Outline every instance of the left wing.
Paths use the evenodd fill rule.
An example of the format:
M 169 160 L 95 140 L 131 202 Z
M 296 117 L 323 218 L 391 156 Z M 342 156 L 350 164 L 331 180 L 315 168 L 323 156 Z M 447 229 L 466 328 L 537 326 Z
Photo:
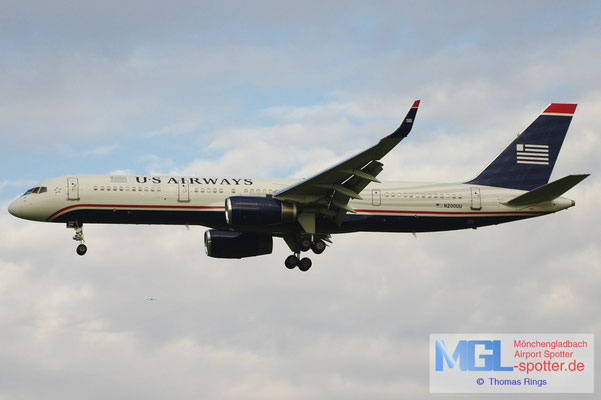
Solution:
M 330 218 L 340 225 L 347 212 L 355 212 L 348 204 L 350 199 L 361 199 L 359 193 L 371 182 L 380 182 L 375 178 L 383 169 L 383 165 L 379 160 L 383 157 L 408 135 L 412 128 L 420 101 L 416 100 L 401 124 L 392 134 L 381 139 L 378 144 L 346 160 L 339 163 L 316 175 L 276 192 L 273 197 L 282 200 L 287 200 L 297 203 L 301 209 L 298 220 L 307 233 L 315 233 L 315 218 L 317 214 L 323 214 Z

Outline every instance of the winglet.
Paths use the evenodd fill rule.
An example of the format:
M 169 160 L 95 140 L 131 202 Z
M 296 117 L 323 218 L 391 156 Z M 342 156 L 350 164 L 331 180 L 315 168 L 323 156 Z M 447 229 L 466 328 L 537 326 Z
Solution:
M 407 115 L 399 127 L 390 135 L 385 138 L 403 138 L 407 136 L 411 130 L 420 102 L 420 100 L 415 100 Z

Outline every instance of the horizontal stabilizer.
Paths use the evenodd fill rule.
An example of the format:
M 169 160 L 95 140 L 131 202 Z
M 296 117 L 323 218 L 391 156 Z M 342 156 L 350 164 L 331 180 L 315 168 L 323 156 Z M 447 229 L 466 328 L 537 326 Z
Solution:
M 503 204 L 510 206 L 524 206 L 553 200 L 559 197 L 590 175 L 588 174 L 584 174 L 580 175 L 570 175 L 532 190 L 521 195 Z

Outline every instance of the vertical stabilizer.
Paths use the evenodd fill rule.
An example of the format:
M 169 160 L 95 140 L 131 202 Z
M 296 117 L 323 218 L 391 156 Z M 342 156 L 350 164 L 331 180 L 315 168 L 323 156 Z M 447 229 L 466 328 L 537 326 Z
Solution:
M 529 126 L 478 176 L 467 183 L 524 190 L 531 190 L 541 186 L 547 184 L 556 161 L 577 105 L 573 104 L 552 103 L 545 109 L 533 123 Z

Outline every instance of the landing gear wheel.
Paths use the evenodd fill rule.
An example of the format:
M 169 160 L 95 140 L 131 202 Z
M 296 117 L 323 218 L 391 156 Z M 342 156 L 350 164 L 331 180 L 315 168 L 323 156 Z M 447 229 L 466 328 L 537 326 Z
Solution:
M 85 244 L 81 244 L 77 246 L 76 251 L 78 255 L 83 256 L 87 251 L 87 246 Z
M 319 254 L 323 253 L 326 247 L 325 241 L 318 239 L 312 244 L 311 248 L 312 250 L 315 254 Z
M 311 267 L 312 265 L 312 261 L 308 258 L 305 257 L 300 260 L 298 265 L 300 270 L 304 272 L 308 271 Z
M 290 269 L 294 269 L 299 263 L 299 258 L 295 255 L 291 255 L 286 258 L 285 263 L 286 268 Z
M 298 243 L 299 250 L 302 252 L 304 252 L 308 251 L 311 247 L 312 243 L 310 238 L 306 237 L 307 238 L 301 238 Z

